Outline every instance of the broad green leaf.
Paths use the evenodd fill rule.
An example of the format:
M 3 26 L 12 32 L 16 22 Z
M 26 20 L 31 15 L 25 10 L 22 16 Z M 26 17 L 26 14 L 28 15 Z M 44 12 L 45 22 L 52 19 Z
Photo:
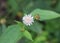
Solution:
M 35 17 L 35 15 L 39 15 L 40 19 L 39 20 L 43 21 L 44 20 L 48 20 L 53 19 L 59 17 L 60 17 L 60 15 L 57 13 L 52 11 L 39 9 L 36 9 L 30 13 Z
M 44 42 L 45 43 L 45 42 L 47 39 L 48 34 L 45 30 L 45 32 L 43 32 L 35 38 L 34 43 L 40 43 Z
M 39 43 L 43 41 L 46 41 L 46 37 L 42 36 L 39 36 L 35 38 L 34 43 Z
M 5 32 L 1 35 L 0 39 L 0 43 L 16 43 L 20 38 L 21 40 L 22 34 L 20 30 L 22 29 L 21 25 L 12 25 L 8 27 Z
M 37 33 L 41 33 L 42 31 L 43 25 L 40 23 L 36 21 L 30 26 L 27 27 L 32 31 L 33 31 Z
M 26 30 L 24 31 L 26 32 L 23 32 L 24 37 L 26 37 L 28 39 L 33 41 L 31 34 Z

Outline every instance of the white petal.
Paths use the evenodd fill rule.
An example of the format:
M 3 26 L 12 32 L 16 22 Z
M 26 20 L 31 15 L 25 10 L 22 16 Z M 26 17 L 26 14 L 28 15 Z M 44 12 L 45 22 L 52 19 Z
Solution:
M 26 25 L 30 25 L 29 26 L 34 22 L 34 20 L 31 14 L 29 15 L 25 15 L 22 20 L 24 21 L 22 22 Z

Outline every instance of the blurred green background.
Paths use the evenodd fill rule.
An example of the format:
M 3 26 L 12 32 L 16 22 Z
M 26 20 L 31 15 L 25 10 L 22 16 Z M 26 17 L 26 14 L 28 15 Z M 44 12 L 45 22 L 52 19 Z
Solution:
M 22 17 L 23 17 L 24 13 L 27 13 L 28 14 L 31 13 L 35 9 L 39 8 L 39 9 L 43 9 L 43 10 L 50 10 L 56 12 L 60 14 L 60 0 L 0 0 L 0 36 L 4 32 L 3 28 L 5 28 L 8 27 L 9 25 L 12 25 L 15 24 L 15 20 L 20 21 L 22 22 Z M 34 43 L 60 43 L 60 18 L 52 19 L 52 20 L 38 21 L 39 23 L 36 24 L 36 25 L 39 25 L 40 22 L 44 26 L 42 28 L 43 33 L 42 36 L 38 36 L 38 38 L 35 38 L 38 33 L 38 32 L 40 32 L 41 30 L 39 31 L 39 29 L 36 30 L 33 29 L 34 31 L 28 30 L 32 34 L 33 39 L 36 41 Z M 19 40 L 19 39 L 17 43 L 33 43 L 32 41 L 27 39 L 28 38 L 22 37 L 22 39 Z M 4 24 L 4 26 L 2 24 Z M 35 33 L 34 31 L 36 31 Z M 47 36 L 46 38 L 45 36 Z M 39 26 L 36 26 L 39 27 Z M 5 23 L 5 22 L 7 22 Z M 47 35 L 47 34 L 49 34 Z M 43 40 L 41 41 L 41 40 Z M 2 22 L 1 22 L 2 21 Z M 4 22 L 3 21 L 4 21 Z M 3 31 L 2 30 L 3 30 Z M 37 40 L 36 39 L 37 39 Z M 9 42 L 8 43 L 9 43 Z

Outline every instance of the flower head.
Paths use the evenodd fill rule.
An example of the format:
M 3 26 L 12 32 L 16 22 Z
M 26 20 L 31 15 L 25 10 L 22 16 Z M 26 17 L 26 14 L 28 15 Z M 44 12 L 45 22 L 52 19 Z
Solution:
M 34 21 L 32 16 L 30 15 L 25 15 L 23 18 L 23 22 L 25 25 L 29 25 L 30 26 Z

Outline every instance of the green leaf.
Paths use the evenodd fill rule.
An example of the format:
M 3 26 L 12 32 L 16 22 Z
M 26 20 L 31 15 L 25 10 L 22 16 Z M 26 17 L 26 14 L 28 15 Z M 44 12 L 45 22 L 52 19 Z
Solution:
M 60 15 L 57 13 L 52 11 L 39 9 L 36 9 L 32 12 L 30 13 L 34 16 L 38 14 L 39 14 L 40 18 L 39 20 L 43 21 L 44 20 L 48 20 L 53 19 L 59 17 L 60 17 Z
M 32 31 L 33 31 L 37 33 L 41 33 L 42 31 L 43 25 L 36 21 L 30 26 L 27 27 Z
M 48 32 L 45 31 L 43 32 L 35 38 L 34 43 L 41 43 L 46 41 L 47 40 Z
M 20 30 L 23 28 L 19 25 L 12 25 L 8 27 L 5 32 L 1 35 L 0 39 L 0 43 L 16 43 L 20 38 L 21 40 L 22 34 Z
M 39 36 L 35 38 L 34 43 L 39 43 L 43 41 L 46 41 L 46 37 L 42 36 Z
M 26 30 L 25 31 L 23 34 L 26 38 L 33 41 L 31 34 Z

